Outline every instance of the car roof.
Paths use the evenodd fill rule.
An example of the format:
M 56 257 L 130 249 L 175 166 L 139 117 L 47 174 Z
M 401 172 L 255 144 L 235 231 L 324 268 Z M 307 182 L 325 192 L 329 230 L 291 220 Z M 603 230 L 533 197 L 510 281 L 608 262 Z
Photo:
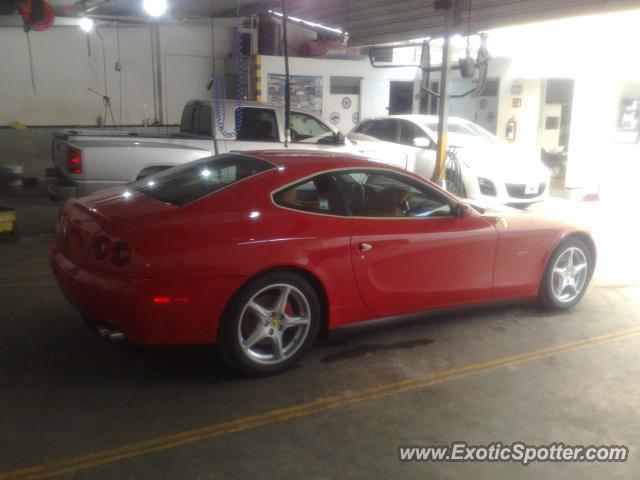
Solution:
M 270 162 L 279 167 L 285 167 L 288 173 L 287 177 L 300 178 L 325 171 L 360 168 L 390 170 L 425 182 L 425 179 L 404 169 L 376 160 L 348 153 L 322 151 L 314 150 L 269 150 L 236 152 L 237 154 L 259 158 Z
M 276 103 L 278 102 L 261 102 L 246 100 L 239 101 L 234 99 L 224 99 L 223 103 L 228 106 L 236 106 L 264 108 L 284 109 L 284 102 Z M 214 99 L 207 98 L 205 99 L 193 99 L 188 101 L 187 104 L 198 104 L 196 103 L 206 104 L 214 107 L 216 102 Z M 292 106 L 291 111 L 299 112 L 317 116 L 319 116 L 313 112 L 293 107 Z
M 335 168 L 350 168 L 379 166 L 386 167 L 389 165 L 352 154 L 328 151 L 293 149 L 285 150 L 270 150 L 248 151 L 237 152 L 240 154 L 260 158 L 270 162 L 278 166 L 293 167 L 304 167 L 305 170 L 311 168 L 320 171 Z
M 402 119 L 412 121 L 417 123 L 428 122 L 433 122 L 437 123 L 439 121 L 439 117 L 436 115 L 407 114 L 406 114 L 402 115 L 393 115 L 385 116 L 369 117 L 362 120 L 362 122 L 369 120 L 397 119 Z M 464 122 L 468 122 L 470 121 L 462 118 L 450 116 L 447 121 L 454 123 Z

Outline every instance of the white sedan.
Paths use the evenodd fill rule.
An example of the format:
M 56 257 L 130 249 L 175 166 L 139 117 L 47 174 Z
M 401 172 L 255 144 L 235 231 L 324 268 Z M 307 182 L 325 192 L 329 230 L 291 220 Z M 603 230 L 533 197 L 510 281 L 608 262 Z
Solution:
M 518 153 L 517 149 L 472 122 L 460 118 L 450 117 L 448 124 L 448 145 L 455 147 L 459 162 L 464 192 L 457 192 L 462 196 L 486 204 L 497 203 L 524 207 L 545 199 L 549 189 L 549 171 L 539 160 Z M 394 116 L 370 118 L 363 120 L 349 133 L 348 138 L 355 143 L 356 150 L 362 155 L 415 172 L 425 178 L 431 179 L 436 163 L 436 152 L 438 117 L 425 115 L 396 115 Z

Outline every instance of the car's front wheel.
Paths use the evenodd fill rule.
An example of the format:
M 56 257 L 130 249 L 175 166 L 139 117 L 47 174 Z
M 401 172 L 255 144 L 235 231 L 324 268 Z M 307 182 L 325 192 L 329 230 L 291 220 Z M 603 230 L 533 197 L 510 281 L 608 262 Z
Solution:
M 546 268 L 540 291 L 540 300 L 543 305 L 559 309 L 569 309 L 579 302 L 586 290 L 593 272 L 593 265 L 591 251 L 584 241 L 577 238 L 571 238 L 561 243 L 550 258 Z
M 302 276 L 288 272 L 276 272 L 257 279 L 247 285 L 236 297 L 228 308 L 220 328 L 218 343 L 224 359 L 233 366 L 241 370 L 257 374 L 267 374 L 280 372 L 296 364 L 313 344 L 317 336 L 321 320 L 321 308 L 317 293 L 311 284 Z

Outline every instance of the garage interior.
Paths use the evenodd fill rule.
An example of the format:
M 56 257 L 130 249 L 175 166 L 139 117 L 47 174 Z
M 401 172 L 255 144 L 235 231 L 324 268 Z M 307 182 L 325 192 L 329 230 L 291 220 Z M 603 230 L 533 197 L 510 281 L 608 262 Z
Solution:
M 640 254 L 636 243 L 640 225 L 633 205 L 640 164 L 640 67 L 635 58 L 640 12 L 636 1 L 467 0 L 433 1 L 328 0 L 320 4 L 305 0 L 252 1 L 52 0 L 45 2 L 0 0 L 0 398 L 0 478 L 256 478 L 636 478 L 639 442 Z M 529 304 L 502 304 L 366 322 L 338 329 L 320 339 L 297 366 L 282 374 L 257 378 L 240 374 L 224 364 L 211 346 L 143 347 L 105 341 L 90 333 L 76 310 L 65 300 L 51 271 L 48 254 L 62 200 L 51 197 L 52 143 L 55 132 L 93 129 L 133 133 L 179 133 L 184 105 L 195 99 L 282 103 L 285 78 L 283 25 L 291 80 L 314 88 L 291 94 L 292 107 L 311 111 L 347 135 L 364 118 L 411 114 L 460 117 L 477 124 L 511 147 L 515 155 L 534 159 L 550 170 L 544 201 L 524 206 L 525 214 L 558 216 L 588 226 L 597 246 L 597 266 L 587 294 L 573 310 L 552 313 Z M 610 463 L 404 462 L 397 451 L 403 446 L 448 445 L 457 440 L 471 445 L 510 444 L 624 445 L 631 451 L 628 461 Z M 447 122 L 439 122 L 437 183 L 446 187 Z M 483 82 L 474 63 L 472 75 L 463 75 L 460 59 L 475 57 L 485 44 L 489 57 Z M 430 63 L 424 64 L 425 38 L 430 44 Z M 419 95 L 424 87 L 442 95 Z

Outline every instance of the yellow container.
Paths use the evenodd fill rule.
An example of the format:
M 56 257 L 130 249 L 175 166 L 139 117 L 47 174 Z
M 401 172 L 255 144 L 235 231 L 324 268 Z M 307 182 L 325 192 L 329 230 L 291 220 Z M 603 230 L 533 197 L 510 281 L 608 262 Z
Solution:
M 13 233 L 14 229 L 14 224 L 16 219 L 15 210 L 10 208 L 0 207 L 0 233 L 3 232 Z

